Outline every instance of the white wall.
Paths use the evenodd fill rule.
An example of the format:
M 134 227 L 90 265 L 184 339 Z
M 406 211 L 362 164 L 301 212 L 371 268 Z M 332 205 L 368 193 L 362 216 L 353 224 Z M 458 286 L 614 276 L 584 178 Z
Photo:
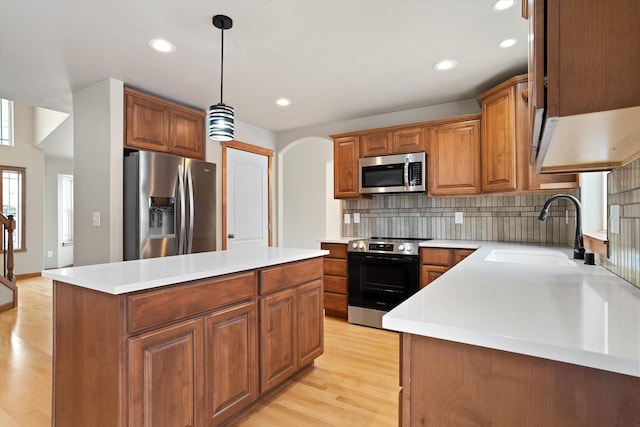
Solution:
M 332 139 L 311 137 L 302 139 L 289 145 L 279 153 L 278 157 L 281 162 L 282 175 L 280 180 L 281 206 L 279 219 L 281 223 L 281 233 L 280 245 L 285 247 L 318 248 L 320 240 L 327 236 L 327 202 L 325 190 L 327 183 L 327 162 L 331 162 L 333 157 L 333 144 Z
M 63 174 L 73 175 L 73 160 L 65 158 L 46 156 L 45 161 L 45 223 L 44 246 L 45 268 L 55 268 L 67 266 L 73 263 L 73 246 L 62 247 L 59 238 L 58 215 L 58 175 Z M 50 251 L 51 257 L 47 256 Z
M 33 147 L 35 114 L 34 107 L 14 103 L 14 147 L 0 146 L 0 164 L 11 166 L 26 167 L 26 183 L 26 220 L 25 229 L 26 233 L 25 252 L 15 252 L 15 268 L 14 273 L 18 275 L 22 274 L 39 273 L 44 267 L 44 223 L 45 219 L 44 198 L 44 182 L 45 158 L 44 153 Z
M 123 259 L 123 135 L 124 111 L 123 82 L 110 79 L 96 84 L 73 94 L 74 142 L 74 266 L 119 261 Z M 92 226 L 92 212 L 98 212 L 101 217 L 100 226 Z

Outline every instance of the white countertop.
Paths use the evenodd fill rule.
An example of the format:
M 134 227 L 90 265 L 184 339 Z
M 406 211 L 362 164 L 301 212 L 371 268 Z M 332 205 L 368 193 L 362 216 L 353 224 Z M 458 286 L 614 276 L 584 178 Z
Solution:
M 260 247 L 221 251 L 120 262 L 82 266 L 43 271 L 42 276 L 51 279 L 111 294 L 120 294 L 159 287 L 167 285 L 223 275 L 327 255 L 329 251 L 317 249 L 303 249 L 272 247 Z
M 419 245 L 423 247 L 478 248 L 474 253 L 383 317 L 382 326 L 387 329 L 528 355 L 640 377 L 640 290 L 602 267 L 585 265 L 582 260 L 572 260 L 572 248 L 559 248 L 511 243 L 430 240 Z M 507 262 L 486 261 L 487 256 L 495 249 L 506 251 L 534 250 L 542 254 L 557 254 L 559 250 L 574 262 L 575 266 L 558 265 L 554 266 Z

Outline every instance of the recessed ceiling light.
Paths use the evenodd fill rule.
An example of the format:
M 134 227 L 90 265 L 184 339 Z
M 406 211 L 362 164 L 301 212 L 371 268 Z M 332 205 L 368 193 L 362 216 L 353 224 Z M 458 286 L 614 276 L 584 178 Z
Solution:
M 172 43 L 166 40 L 162 39 L 153 39 L 148 41 L 148 46 L 155 50 L 159 52 L 166 53 L 174 52 L 176 50 L 176 46 Z
M 434 70 L 442 71 L 449 70 L 457 66 L 457 62 L 454 60 L 450 59 L 446 59 L 440 61 L 433 65 Z
M 291 105 L 291 101 L 288 99 L 284 98 L 280 98 L 275 101 L 275 102 L 278 106 L 285 107 Z
M 517 40 L 513 39 L 506 39 L 502 41 L 497 45 L 501 48 L 506 48 L 514 46 L 517 42 Z
M 494 10 L 499 11 L 505 10 L 513 6 L 515 2 L 515 0 L 498 0 L 494 2 L 493 6 L 492 6 Z

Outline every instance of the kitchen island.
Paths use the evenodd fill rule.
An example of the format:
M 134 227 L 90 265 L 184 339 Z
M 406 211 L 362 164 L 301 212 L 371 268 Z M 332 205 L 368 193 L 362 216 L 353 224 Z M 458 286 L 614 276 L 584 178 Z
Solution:
M 323 351 L 322 256 L 329 252 L 320 250 L 277 248 L 249 248 L 238 250 L 213 252 L 43 271 L 42 275 L 54 281 L 53 310 L 53 426 L 149 426 L 174 425 L 189 426 L 220 425 L 239 413 L 259 398 L 314 361 Z
M 421 247 L 463 248 L 476 249 L 470 256 L 383 317 L 383 328 L 401 332 L 401 426 L 434 425 L 557 426 L 640 426 L 640 290 L 599 266 L 585 265 L 583 261 L 571 259 L 572 249 L 492 242 L 432 241 L 422 243 Z

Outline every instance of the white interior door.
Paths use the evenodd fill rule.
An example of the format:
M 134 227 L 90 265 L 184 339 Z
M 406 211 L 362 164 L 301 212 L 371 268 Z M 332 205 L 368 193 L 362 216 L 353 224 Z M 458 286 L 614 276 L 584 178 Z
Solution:
M 227 206 L 227 235 L 225 236 L 227 249 L 252 246 L 268 246 L 269 239 L 268 220 L 268 188 L 269 180 L 268 157 L 266 156 L 232 148 L 227 148 L 227 186 L 226 190 Z

